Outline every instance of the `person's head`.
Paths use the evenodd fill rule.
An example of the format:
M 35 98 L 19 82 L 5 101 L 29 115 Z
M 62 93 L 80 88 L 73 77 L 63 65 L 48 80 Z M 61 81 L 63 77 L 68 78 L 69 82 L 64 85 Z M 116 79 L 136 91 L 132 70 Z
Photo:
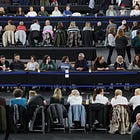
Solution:
M 20 55 L 18 54 L 14 54 L 14 61 L 19 61 L 20 59 Z
M 110 5 L 109 8 L 109 10 L 114 10 L 114 6 L 112 5 Z
M 58 11 L 58 6 L 55 6 L 54 9 L 54 11 Z
M 63 24 L 63 22 L 59 21 L 57 24 L 57 28 L 60 29 L 64 27 Z
M 85 57 L 84 53 L 79 53 L 78 58 L 79 61 L 82 61 Z
M 123 62 L 123 58 L 120 54 L 119 57 L 118 55 L 116 60 L 118 63 L 122 63 Z
M 24 23 L 25 22 L 21 21 L 20 20 L 19 25 L 23 26 L 21 25 L 24 25 Z
M 45 55 L 43 61 L 45 64 L 47 60 L 49 63 L 51 60 L 50 56 L 49 55 Z
M 133 26 L 138 26 L 138 22 L 137 21 L 133 21 Z
M 37 19 L 35 19 L 34 18 L 33 23 L 39 23 Z
M 101 64 L 105 62 L 105 58 L 102 56 L 100 56 L 99 59 L 99 63 L 101 63 Z
M 117 90 L 116 88 L 115 93 L 116 98 L 118 95 L 122 96 L 122 90 L 118 89 Z
M 122 25 L 123 25 L 127 23 L 126 20 L 122 20 Z
M 75 21 L 71 21 L 70 23 L 70 27 L 76 27 L 76 25 Z
M 80 92 L 76 89 L 74 89 L 71 91 L 71 95 L 76 96 L 80 96 Z
M 45 11 L 45 7 L 43 6 L 41 6 L 40 9 L 43 13 Z
M 97 26 L 101 26 L 102 25 L 101 21 L 98 21 L 97 24 Z
M 4 7 L 0 7 L 0 12 L 4 12 L 3 13 L 5 12 Z
M 30 99 L 38 94 L 37 93 L 37 92 L 33 90 L 30 90 L 29 93 L 29 99 Z
M 29 8 L 30 12 L 34 11 L 33 6 L 30 6 Z
M 45 23 L 46 27 L 48 25 L 50 25 L 50 20 L 46 20 Z
M 114 23 L 114 19 L 109 19 L 109 23 L 111 24 Z
M 14 25 L 14 24 L 12 20 L 8 20 L 8 25 Z
M 117 36 L 117 37 L 121 38 L 120 37 L 124 36 L 124 30 L 123 29 L 119 29 Z
M 134 95 L 135 94 L 136 95 L 140 95 L 140 88 L 139 88 L 135 89 Z
M 134 7 L 135 10 L 139 10 L 139 5 L 137 3 Z
M 21 12 L 23 11 L 22 8 L 23 7 L 18 7 L 18 10 L 16 11 Z
M 36 60 L 36 58 L 33 54 L 30 58 L 30 59 L 33 64 Z
M 139 60 L 140 62 L 140 55 L 138 54 L 137 53 L 134 57 L 134 61 L 138 62 Z
M 121 10 L 125 10 L 126 9 L 124 4 L 121 4 Z
M 5 63 L 5 59 L 6 60 L 4 55 L 1 55 L 0 58 L 1 63 Z
M 67 5 L 66 8 L 67 11 L 71 10 L 70 9 L 70 5 Z
M 67 56 L 63 56 L 61 61 L 63 62 L 67 62 L 65 63 L 69 62 L 69 57 Z
M 86 26 L 90 27 L 91 25 L 91 23 L 90 22 L 86 22 L 85 25 Z
M 96 96 L 99 94 L 104 95 L 104 89 L 102 88 L 97 88 L 93 90 L 93 101 L 97 100 L 96 99 Z
M 62 93 L 60 88 L 55 88 L 54 92 L 53 97 L 57 99 L 61 99 L 62 97 Z
M 136 116 L 136 123 L 139 127 L 140 125 L 140 114 L 139 112 Z
M 22 90 L 18 88 L 16 88 L 13 92 L 13 94 L 16 98 L 21 97 L 22 97 L 23 93 L 23 90 Z
M 115 31 L 115 28 L 110 28 L 109 31 L 109 33 L 114 35 Z

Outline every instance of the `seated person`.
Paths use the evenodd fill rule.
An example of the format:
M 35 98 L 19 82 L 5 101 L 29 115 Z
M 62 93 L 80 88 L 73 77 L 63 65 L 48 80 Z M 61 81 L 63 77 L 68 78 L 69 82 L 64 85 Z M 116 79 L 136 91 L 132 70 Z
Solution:
M 54 9 L 54 11 L 53 11 L 51 16 L 62 16 L 61 12 L 59 11 L 58 6 L 55 6 Z
M 110 5 L 107 11 L 106 12 L 106 16 L 117 16 L 117 14 L 116 10 L 115 10 L 113 5 Z
M 120 16 L 128 16 L 128 12 L 127 9 L 126 9 L 124 4 L 122 4 L 121 7 L 120 11 L 118 12 L 120 12 Z
M 67 56 L 63 56 L 61 61 L 59 65 L 58 64 L 58 69 L 62 69 L 60 70 L 65 71 L 66 69 L 70 70 L 72 67 L 69 61 L 69 57 Z
M 0 70 L 1 70 L 5 71 L 10 70 L 9 63 L 6 59 L 4 55 L 1 55 L 0 58 Z
M 61 89 L 60 88 L 56 88 L 54 91 L 54 93 L 52 97 L 50 99 L 50 104 L 58 103 L 64 105 L 64 98 L 62 96 Z
M 30 6 L 29 11 L 26 16 L 29 17 L 36 17 L 37 15 L 37 14 L 34 10 L 32 6 Z
M 92 103 L 98 103 L 106 105 L 108 102 L 109 104 L 109 102 L 108 98 L 104 96 L 104 89 L 100 88 L 102 89 L 96 89 L 94 90 Z
M 4 8 L 5 7 L 0 7 L 0 16 L 5 16 L 6 14 Z
M 36 57 L 35 56 L 31 56 L 30 61 L 31 62 L 28 62 L 26 67 L 25 70 L 34 71 L 38 71 L 39 69 L 39 65 L 37 61 L 36 62 Z
M 131 10 L 130 15 L 131 16 L 139 16 L 140 14 L 139 5 L 137 4 L 135 5 L 133 10 Z
M 51 59 L 49 55 L 45 55 L 43 60 L 41 64 L 40 65 L 40 70 L 42 71 L 55 70 L 57 69 L 55 62 L 52 60 Z
M 96 70 L 100 71 L 105 70 L 109 70 L 109 68 L 107 62 L 105 62 L 105 58 L 103 56 L 100 56 L 96 57 L 96 58 L 93 65 L 93 70 L 95 70 L 96 72 Z
M 72 16 L 72 12 L 70 10 L 70 5 L 67 5 L 66 8 L 67 9 L 63 11 L 63 16 Z
M 25 45 L 26 41 L 26 26 L 25 26 L 23 21 L 20 21 L 18 27 L 17 25 L 17 29 L 15 33 L 15 40 L 17 44 L 18 41 L 22 43 L 22 45 Z
M 22 8 L 23 7 L 18 7 L 16 14 L 16 16 L 25 16 L 24 12 Z
M 14 94 L 15 98 L 10 99 L 10 101 L 9 105 L 11 106 L 15 104 L 23 106 L 25 109 L 27 104 L 27 99 L 22 97 L 23 95 L 23 91 L 20 89 L 18 88 L 13 91 L 13 96 Z
M 18 54 L 14 54 L 14 59 L 12 63 L 11 61 L 10 68 L 11 70 L 15 71 L 19 71 L 24 70 L 24 64 L 21 60 L 20 62 L 20 55 Z
M 126 70 L 127 68 L 126 64 L 123 59 L 123 57 L 119 55 L 120 56 L 117 56 L 116 62 L 114 64 L 114 69 L 117 70 Z
M 68 96 L 67 103 L 69 103 L 71 105 L 82 105 L 82 96 L 81 96 L 79 91 L 76 89 L 74 89 L 70 92 L 72 93 Z
M 112 107 L 118 105 L 128 105 L 128 101 L 127 98 L 122 95 L 122 90 L 118 89 L 116 89 L 115 92 L 115 98 L 114 96 L 111 100 L 111 103 Z
M 137 53 L 134 57 L 134 58 L 133 62 L 129 65 L 128 69 L 133 70 L 140 70 L 140 55 L 138 54 Z
M 78 71 L 85 71 L 89 69 L 88 63 L 85 58 L 85 55 L 83 53 L 79 53 L 78 58 L 75 63 L 75 70 Z
M 39 13 L 38 11 L 38 16 L 49 16 L 48 12 L 46 10 L 45 12 L 45 7 L 43 6 L 41 6 Z

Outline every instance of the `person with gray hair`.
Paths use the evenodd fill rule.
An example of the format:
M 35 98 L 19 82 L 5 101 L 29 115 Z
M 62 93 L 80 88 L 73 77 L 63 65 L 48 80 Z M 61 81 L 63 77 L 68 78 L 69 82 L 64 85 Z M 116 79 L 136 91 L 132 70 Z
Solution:
M 136 116 L 136 121 L 133 125 L 131 131 L 131 140 L 139 140 L 140 138 L 140 114 L 139 112 Z
M 88 70 L 89 66 L 88 67 L 88 62 L 86 61 L 84 53 L 79 53 L 78 58 L 75 63 L 75 70 L 78 71 L 84 71 Z

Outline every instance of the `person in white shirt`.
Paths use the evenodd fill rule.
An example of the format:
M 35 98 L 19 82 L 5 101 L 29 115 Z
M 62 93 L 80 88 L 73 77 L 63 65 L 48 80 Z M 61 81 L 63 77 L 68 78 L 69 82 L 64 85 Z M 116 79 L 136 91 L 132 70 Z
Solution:
M 40 26 L 38 20 L 34 19 L 36 20 L 33 20 L 33 24 L 31 24 L 30 29 L 30 31 L 40 31 Z
M 140 88 L 139 88 L 135 89 L 135 90 L 133 98 L 132 96 L 129 102 L 131 106 L 132 105 L 133 106 L 133 110 L 135 110 L 136 107 L 140 105 Z
M 36 57 L 35 56 L 31 56 L 30 62 L 27 63 L 27 68 L 26 66 L 25 70 L 34 71 L 38 71 L 39 69 L 39 65 L 37 61 L 36 63 Z
M 115 98 L 114 96 L 111 100 L 111 104 L 113 108 L 115 106 L 118 105 L 128 105 L 128 101 L 127 98 L 122 96 L 122 90 L 118 89 L 116 89 L 115 92 Z
M 61 12 L 59 11 L 58 6 L 55 6 L 54 9 L 54 11 L 53 11 L 51 16 L 62 16 Z
M 37 14 L 34 10 L 32 6 L 30 6 L 29 10 L 30 10 L 27 14 L 26 16 L 29 17 L 33 17 L 37 16 Z
M 130 16 L 139 16 L 140 14 L 139 5 L 137 3 L 132 11 L 131 9 Z
M 72 90 L 70 95 L 68 97 L 67 102 L 71 105 L 82 105 L 82 96 L 80 96 L 80 92 L 76 89 L 75 89 L 73 90 Z
M 92 103 L 98 103 L 106 105 L 108 102 L 109 104 L 109 102 L 108 98 L 104 96 L 104 89 L 102 88 L 100 89 L 95 89 L 93 95 L 93 99 Z

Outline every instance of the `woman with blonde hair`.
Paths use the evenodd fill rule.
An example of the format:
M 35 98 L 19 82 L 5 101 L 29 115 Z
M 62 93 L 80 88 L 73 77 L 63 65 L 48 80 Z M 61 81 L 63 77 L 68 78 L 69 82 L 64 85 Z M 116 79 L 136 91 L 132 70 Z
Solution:
M 128 105 L 128 101 L 127 98 L 122 95 L 123 94 L 122 90 L 118 89 L 116 89 L 115 92 L 115 98 L 114 96 L 111 100 L 111 104 L 112 106 L 121 105 Z
M 56 88 L 54 91 L 54 93 L 52 97 L 50 99 L 50 104 L 59 103 L 59 104 L 63 104 L 64 106 L 64 98 L 62 97 L 62 93 L 60 88 Z
M 124 34 L 124 30 L 123 29 L 119 29 L 119 30 L 116 36 L 115 41 L 115 45 L 117 46 L 115 46 L 117 53 L 117 55 L 121 55 L 124 59 L 125 57 L 125 50 L 128 43 L 127 39 Z
M 71 104 L 69 105 L 81 105 L 82 103 L 82 96 L 81 96 L 79 91 L 77 89 L 73 89 L 71 92 L 71 93 L 68 97 L 67 102 Z

